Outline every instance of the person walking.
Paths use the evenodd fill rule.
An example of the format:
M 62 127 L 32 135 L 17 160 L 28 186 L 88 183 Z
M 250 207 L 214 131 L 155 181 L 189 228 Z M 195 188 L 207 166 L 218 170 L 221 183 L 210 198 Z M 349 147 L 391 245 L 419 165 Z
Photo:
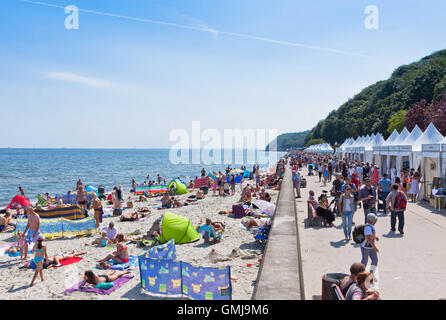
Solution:
M 376 231 L 374 226 L 377 221 L 377 216 L 373 213 L 369 213 L 367 216 L 367 223 L 364 229 L 364 233 L 365 239 L 361 245 L 361 252 L 362 256 L 361 263 L 366 267 L 370 256 L 371 260 L 371 264 L 370 271 L 373 273 L 376 269 L 378 262 L 378 255 L 379 251 L 376 246 L 375 242 L 379 241 L 379 237 L 376 236 Z
M 351 240 L 352 222 L 355 204 L 354 197 L 352 194 L 352 189 L 349 185 L 345 189 L 345 193 L 341 195 L 341 196 L 338 202 L 338 211 L 342 217 L 342 224 L 346 242 L 347 241 Z
M 398 231 L 402 234 L 404 234 L 404 212 L 406 208 L 407 204 L 407 199 L 403 192 L 399 191 L 399 187 L 396 183 L 392 185 L 392 190 L 389 194 L 386 199 L 386 203 L 387 213 L 391 212 L 391 232 L 395 232 L 396 222 L 398 216 Z
M 294 170 L 292 178 L 293 184 L 294 189 L 296 190 L 296 194 L 297 194 L 296 198 L 301 198 L 301 193 L 300 189 L 301 183 L 301 178 L 298 172 Z
M 385 172 L 383 176 L 383 177 L 378 183 L 378 190 L 379 198 L 383 203 L 383 211 L 386 212 L 386 201 L 387 197 L 391 190 L 391 182 L 389 178 L 388 180 L 388 176 Z
M 376 200 L 377 200 L 375 187 L 372 186 L 370 178 L 366 178 L 364 182 L 365 182 L 365 186 L 359 191 L 359 199 L 362 201 L 364 213 L 364 220 L 366 224 L 367 222 L 367 215 L 370 213 L 375 213 L 376 215 Z

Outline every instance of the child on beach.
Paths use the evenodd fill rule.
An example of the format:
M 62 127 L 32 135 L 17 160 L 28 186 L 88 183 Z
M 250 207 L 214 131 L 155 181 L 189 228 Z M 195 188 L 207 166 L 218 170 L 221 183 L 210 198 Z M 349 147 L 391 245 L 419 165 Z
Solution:
M 19 247 L 20 253 L 20 258 L 23 259 L 25 258 L 25 238 L 23 233 L 19 230 L 17 232 L 17 239 L 18 237 L 17 244 L 18 249 Z
M 33 260 L 36 265 L 36 269 L 33 277 L 30 286 L 33 286 L 36 279 L 40 273 L 41 281 L 44 281 L 43 274 L 43 266 L 45 259 L 48 259 L 47 251 L 45 246 L 43 244 L 44 237 L 40 234 L 37 238 L 37 241 L 31 253 L 35 253 L 35 256 Z

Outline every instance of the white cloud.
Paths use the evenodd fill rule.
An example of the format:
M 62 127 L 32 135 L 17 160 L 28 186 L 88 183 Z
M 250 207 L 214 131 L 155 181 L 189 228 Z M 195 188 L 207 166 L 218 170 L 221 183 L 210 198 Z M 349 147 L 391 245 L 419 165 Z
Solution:
M 105 80 L 87 77 L 71 73 L 61 72 L 48 72 L 44 73 L 45 77 L 49 79 L 58 80 L 72 83 L 76 83 L 91 87 L 98 88 L 104 88 L 104 89 L 113 87 L 113 83 Z

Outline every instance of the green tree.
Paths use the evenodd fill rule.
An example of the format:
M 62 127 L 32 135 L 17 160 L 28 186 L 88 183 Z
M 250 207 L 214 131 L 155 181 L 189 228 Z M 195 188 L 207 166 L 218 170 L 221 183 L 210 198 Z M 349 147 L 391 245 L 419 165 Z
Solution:
M 408 111 L 406 110 L 400 110 L 391 116 L 389 120 L 388 119 L 388 124 L 387 133 L 390 135 L 393 131 L 395 129 L 399 132 L 401 132 L 404 128 L 405 127 L 404 123 L 406 115 Z
M 309 147 L 313 145 L 322 144 L 326 142 L 322 139 L 313 139 L 309 140 L 306 144 L 306 147 Z

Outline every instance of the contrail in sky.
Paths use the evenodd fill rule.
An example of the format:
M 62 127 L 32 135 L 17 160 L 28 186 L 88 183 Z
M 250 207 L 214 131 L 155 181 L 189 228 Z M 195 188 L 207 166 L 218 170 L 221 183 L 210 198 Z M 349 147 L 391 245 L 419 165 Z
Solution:
M 229 32 L 221 31 L 204 26 L 196 27 L 192 26 L 156 20 L 150 19 L 140 18 L 116 14 L 86 9 L 78 8 L 79 12 L 83 12 L 98 15 L 111 17 L 135 21 L 145 23 L 170 26 L 172 27 L 198 31 L 210 33 L 214 35 L 223 35 L 260 41 L 270 43 L 293 47 L 303 48 L 329 52 L 365 58 L 374 58 L 368 55 L 335 49 L 293 42 L 279 40 L 241 33 Z M 58 5 L 39 1 L 25 0 L 16 0 L 25 3 L 43 6 L 65 9 L 65 6 Z

